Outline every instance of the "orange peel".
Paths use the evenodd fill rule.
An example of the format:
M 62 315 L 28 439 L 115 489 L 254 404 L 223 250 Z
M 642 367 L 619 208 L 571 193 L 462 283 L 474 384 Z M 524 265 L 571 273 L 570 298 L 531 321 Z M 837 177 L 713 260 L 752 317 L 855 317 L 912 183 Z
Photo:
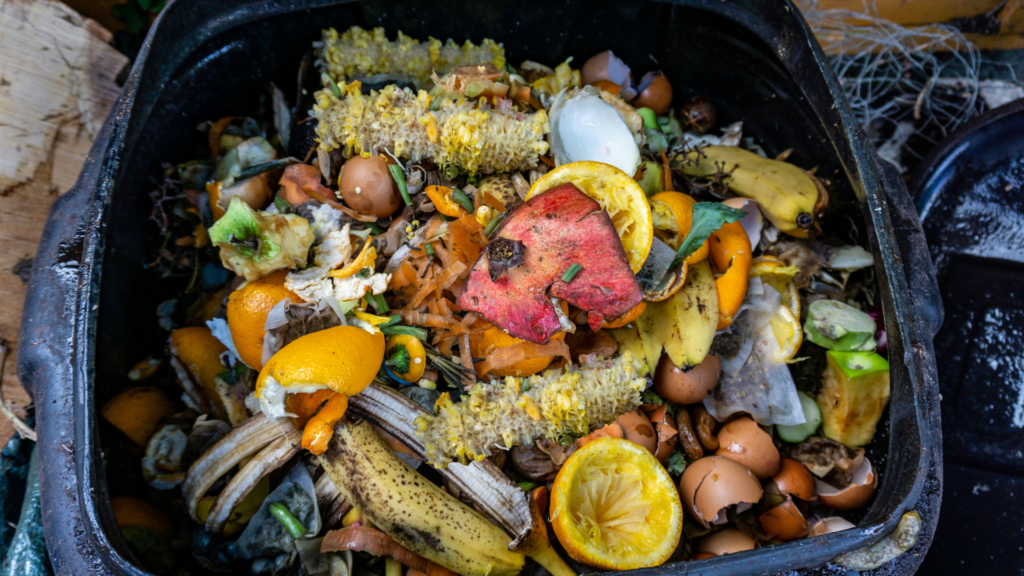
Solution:
M 666 561 L 678 545 L 681 536 L 683 521 L 682 505 L 675 484 L 664 468 L 647 449 L 622 438 L 604 437 L 592 441 L 575 451 L 564 464 L 553 484 L 550 508 L 552 526 L 558 539 L 569 555 L 581 562 L 604 570 L 627 570 L 655 566 Z
M 711 257 L 716 268 L 723 273 L 716 280 L 719 305 L 719 319 L 717 329 L 721 330 L 731 325 L 734 317 L 745 299 L 752 257 L 749 237 L 738 222 L 724 224 L 721 229 L 713 233 L 709 239 Z
M 446 216 L 453 218 L 460 218 L 464 216 L 468 213 L 463 207 L 452 199 L 452 188 L 445 186 L 432 185 L 428 186 L 423 190 L 434 205 L 438 212 Z
M 228 325 L 237 351 L 242 361 L 251 368 L 258 370 L 262 367 L 262 354 L 266 320 L 269 310 L 284 298 L 290 298 L 293 302 L 302 303 L 303 299 L 283 286 L 289 270 L 277 270 L 263 277 L 243 285 L 229 295 L 226 309 Z
M 329 442 L 333 436 L 335 424 L 344 416 L 348 405 L 348 397 L 342 394 L 334 394 L 312 418 L 305 425 L 301 442 L 301 446 L 315 455 L 321 455 L 326 451 Z
M 354 260 L 344 267 L 338 270 L 332 270 L 329 275 L 336 278 L 347 278 L 354 275 L 362 270 L 366 268 L 374 269 L 377 256 L 376 248 L 371 245 L 372 236 L 368 236 L 360 252 Z

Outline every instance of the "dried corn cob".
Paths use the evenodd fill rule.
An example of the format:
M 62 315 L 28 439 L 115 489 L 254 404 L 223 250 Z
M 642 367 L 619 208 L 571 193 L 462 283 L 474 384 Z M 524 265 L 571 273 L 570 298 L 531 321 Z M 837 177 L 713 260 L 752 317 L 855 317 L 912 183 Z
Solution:
M 479 383 L 458 403 L 453 403 L 445 393 L 439 401 L 436 415 L 417 417 L 418 437 L 424 441 L 428 457 L 435 466 L 443 467 L 452 460 L 464 463 L 489 456 L 493 447 L 510 448 L 517 445 L 527 445 L 539 438 L 566 440 L 587 434 L 592 430 L 639 406 L 646 381 L 641 372 L 646 370 L 631 352 L 627 351 L 616 359 L 585 362 L 579 367 L 572 366 L 521 379 L 507 376 L 503 386 Z
M 348 86 L 340 86 L 340 96 L 326 89 L 316 93 L 313 114 L 318 120 L 317 135 L 321 145 L 326 151 L 341 148 L 346 157 L 355 154 L 368 154 L 385 149 L 413 160 L 429 159 L 442 168 L 456 167 L 471 174 L 527 170 L 537 165 L 539 154 L 547 153 L 548 145 L 544 138 L 550 128 L 545 110 L 527 115 L 510 107 L 494 107 L 460 98 L 454 102 L 446 97 L 432 97 L 422 90 L 415 94 L 392 85 L 363 96 L 356 81 Z
M 375 28 L 372 32 L 358 27 L 353 27 L 340 35 L 333 27 L 323 31 L 322 41 L 315 44 L 317 48 L 317 67 L 337 82 L 343 82 L 350 78 L 391 73 L 405 74 L 419 82 L 429 82 L 432 70 L 441 75 L 461 65 L 492 63 L 502 71 L 506 66 L 503 46 L 490 39 L 484 39 L 481 45 L 477 46 L 468 41 L 460 47 L 450 39 L 444 43 L 429 36 L 427 43 L 413 39 L 399 32 L 396 41 L 392 42 L 387 39 L 383 28 Z

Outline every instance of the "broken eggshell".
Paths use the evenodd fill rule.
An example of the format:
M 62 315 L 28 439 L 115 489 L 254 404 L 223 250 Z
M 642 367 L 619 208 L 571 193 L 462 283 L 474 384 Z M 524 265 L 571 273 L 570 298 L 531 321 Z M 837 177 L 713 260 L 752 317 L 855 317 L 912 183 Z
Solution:
M 653 425 L 648 417 L 638 410 L 633 410 L 622 415 L 615 421 L 621 428 L 626 439 L 645 448 L 653 454 L 657 451 L 657 436 Z
M 828 517 L 820 520 L 811 526 L 808 533 L 808 538 L 855 528 L 855 525 L 840 517 Z
M 639 148 L 629 127 L 616 109 L 601 98 L 599 89 L 590 86 L 579 89 L 573 89 L 558 94 L 550 109 L 551 147 L 556 166 L 578 161 L 594 161 L 609 164 L 630 175 L 636 172 L 641 160 Z
M 818 494 L 821 502 L 834 509 L 845 511 L 853 510 L 865 505 L 871 499 L 875 492 L 877 484 L 877 477 L 869 460 L 865 458 L 852 474 L 852 482 L 844 488 L 838 488 L 818 479 L 815 480 Z
M 632 88 L 631 72 L 629 67 L 610 50 L 592 56 L 583 66 L 580 71 L 581 75 L 581 82 L 585 85 L 593 85 L 605 81 L 619 86 L 622 90 L 618 93 L 626 102 L 636 97 L 636 91 Z
M 738 462 L 721 456 L 709 456 L 700 459 L 687 466 L 680 480 L 680 492 L 684 507 L 693 518 L 707 528 L 714 524 L 723 524 L 727 522 L 726 510 L 735 505 L 737 512 L 745 511 L 762 498 L 762 488 L 754 473 Z
M 359 156 L 352 156 L 342 167 L 339 177 L 339 190 L 346 204 L 358 213 L 383 218 L 393 215 L 401 206 L 402 201 L 395 182 L 389 171 L 387 160 L 382 156 L 366 158 Z
M 727 423 L 719 432 L 717 436 L 720 446 L 716 454 L 736 461 L 748 468 L 760 479 L 765 479 L 773 476 L 780 470 L 780 455 L 771 438 L 758 424 L 748 417 L 741 417 Z
M 649 417 L 655 429 L 657 445 L 654 455 L 661 462 L 665 462 L 671 455 L 674 451 L 678 441 L 678 431 L 675 420 L 671 414 L 669 414 L 667 405 L 662 405 L 650 413 Z
M 636 108 L 649 108 L 654 111 L 656 115 L 661 116 L 668 112 L 672 100 L 673 92 L 671 84 L 667 77 L 660 71 L 645 73 L 637 87 L 638 95 L 631 103 Z
M 703 559 L 755 549 L 755 540 L 735 527 L 730 526 L 696 539 L 693 543 L 691 560 Z
M 680 404 L 690 404 L 702 401 L 716 386 L 721 374 L 721 363 L 717 355 L 708 355 L 701 363 L 687 371 L 677 368 L 667 354 L 663 354 L 656 369 L 654 377 L 654 388 L 662 398 Z
M 817 491 L 814 477 L 806 467 L 798 461 L 788 458 L 782 458 L 780 462 L 780 468 L 778 472 L 772 479 L 771 486 L 766 486 L 765 491 L 776 493 L 784 496 L 789 495 L 805 501 L 812 501 L 817 495 Z
M 785 542 L 801 538 L 808 533 L 808 522 L 791 497 L 787 497 L 783 503 L 771 508 L 758 516 L 758 520 L 766 535 L 773 539 Z

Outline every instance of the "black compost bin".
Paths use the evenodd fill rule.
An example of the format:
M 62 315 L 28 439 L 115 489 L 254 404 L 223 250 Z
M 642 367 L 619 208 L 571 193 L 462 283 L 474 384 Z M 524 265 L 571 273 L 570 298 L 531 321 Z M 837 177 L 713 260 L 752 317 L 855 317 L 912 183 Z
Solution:
M 142 49 L 122 95 L 95 144 L 76 187 L 54 204 L 35 262 L 22 329 L 18 371 L 36 404 L 44 520 L 53 565 L 62 574 L 141 574 L 114 524 L 108 498 L 108 479 L 102 465 L 96 407 L 129 384 L 125 376 L 133 363 L 161 345 L 165 335 L 152 319 L 156 304 L 181 287 L 160 280 L 143 266 L 161 240 L 150 221 L 149 177 L 159 173 L 161 160 L 191 158 L 196 124 L 208 118 L 256 111 L 260 90 L 268 80 L 294 93 L 297 64 L 324 27 L 384 26 L 391 37 L 399 30 L 416 38 L 493 39 L 503 43 L 512 62 L 530 59 L 551 63 L 612 49 L 638 72 L 660 67 L 671 78 L 677 98 L 703 93 L 718 103 L 723 121 L 744 120 L 744 134 L 755 137 L 770 156 L 792 147 L 791 161 L 832 181 L 832 218 L 825 226 L 855 226 L 873 251 L 888 331 L 892 382 L 892 402 L 869 455 L 883 477 L 877 497 L 854 530 L 699 562 L 660 566 L 644 574 L 767 574 L 799 570 L 842 573 L 828 560 L 881 538 L 912 508 L 925 522 L 916 548 L 877 572 L 909 574 L 918 566 L 929 544 L 938 513 L 941 483 L 941 442 L 932 337 L 943 315 L 920 223 L 899 175 L 879 162 L 863 140 L 824 57 L 794 5 L 780 0 L 696 0 L 619 2 L 599 0 L 493 2 L 437 0 L 431 2 L 284 0 L 278 2 L 177 0 L 165 9 Z
M 1024 233 L 1024 101 L 1018 101 L 989 111 L 949 136 L 926 158 L 911 182 L 936 270 L 948 320 L 935 338 L 942 398 L 946 483 L 944 487 L 946 506 L 935 535 L 936 548 L 922 568 L 953 576 L 977 574 L 1020 574 L 1024 569 L 1024 409 Z

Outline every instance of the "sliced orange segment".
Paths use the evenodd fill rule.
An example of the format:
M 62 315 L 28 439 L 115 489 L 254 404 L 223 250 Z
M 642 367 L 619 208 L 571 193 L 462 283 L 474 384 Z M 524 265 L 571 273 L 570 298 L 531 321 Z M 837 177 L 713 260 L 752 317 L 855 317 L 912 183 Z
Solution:
M 557 537 L 569 555 L 581 562 L 604 570 L 626 570 L 660 565 L 667 560 L 679 543 L 683 520 L 681 503 L 675 484 L 662 466 L 647 449 L 624 439 L 609 436 L 591 441 L 573 453 L 556 476 L 550 506 L 550 518 Z
M 650 251 L 654 235 L 650 209 L 644 192 L 632 177 L 611 165 L 590 161 L 582 161 L 565 164 L 553 169 L 536 181 L 527 194 L 527 200 L 543 192 L 562 184 L 571 183 L 596 201 L 609 215 L 615 227 L 634 273 L 640 270 Z
M 801 326 L 798 317 L 791 311 L 789 307 L 783 304 L 775 315 L 769 321 L 781 350 L 782 359 L 786 361 L 790 360 L 795 357 L 803 341 L 803 335 Z

